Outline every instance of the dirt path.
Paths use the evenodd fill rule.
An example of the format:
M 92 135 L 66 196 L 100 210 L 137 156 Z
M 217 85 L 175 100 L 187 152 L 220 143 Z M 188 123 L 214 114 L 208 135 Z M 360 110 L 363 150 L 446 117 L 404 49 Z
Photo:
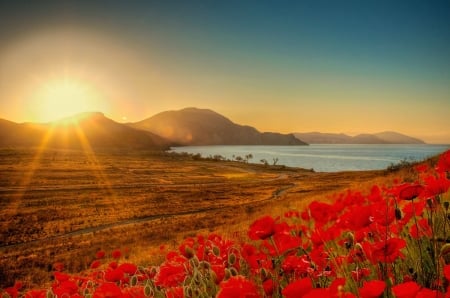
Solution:
M 124 220 L 113 223 L 103 224 L 98 226 L 81 229 L 61 234 L 23 242 L 4 245 L 0 245 L 0 252 L 6 249 L 21 249 L 21 248 L 31 244 L 35 245 L 41 242 L 49 241 L 89 234 L 98 232 L 109 229 L 153 221 L 168 218 L 180 216 L 192 215 L 235 208 L 237 206 L 223 206 L 221 207 L 212 207 L 199 209 L 190 211 L 162 214 Z M 281 187 L 274 191 L 270 197 L 253 202 L 244 203 L 238 206 L 243 207 L 253 205 L 256 203 L 263 203 L 279 199 L 291 189 L 297 185 L 294 183 L 290 183 L 287 185 Z M 279 176 L 268 181 L 273 181 L 286 179 L 290 178 L 286 175 L 279 175 Z M 223 185 L 227 183 L 211 183 L 215 185 Z M 185 185 L 168 185 L 175 187 L 182 187 Z M 253 184 L 257 182 L 248 182 L 246 183 Z

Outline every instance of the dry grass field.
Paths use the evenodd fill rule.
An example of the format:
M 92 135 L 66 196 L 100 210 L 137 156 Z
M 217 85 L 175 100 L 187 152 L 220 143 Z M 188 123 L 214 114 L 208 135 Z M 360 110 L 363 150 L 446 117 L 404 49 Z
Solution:
M 263 214 L 278 214 L 317 199 L 326 199 L 327 195 L 352 187 L 359 188 L 365 184 L 389 182 L 389 174 L 383 171 L 335 173 L 315 173 L 307 170 L 232 162 L 205 160 L 194 160 L 191 156 L 139 151 L 127 152 L 123 151 L 87 153 L 81 151 L 62 150 L 0 149 L 0 288 L 10 285 L 18 278 L 29 287 L 46 284 L 51 280 L 52 263 L 63 262 L 68 272 L 79 272 L 87 269 L 98 249 L 109 251 L 116 248 L 128 251 L 133 261 L 138 261 L 142 264 L 152 262 L 161 245 L 175 245 L 181 238 L 198 233 L 216 231 L 226 235 L 244 236 L 249 222 Z

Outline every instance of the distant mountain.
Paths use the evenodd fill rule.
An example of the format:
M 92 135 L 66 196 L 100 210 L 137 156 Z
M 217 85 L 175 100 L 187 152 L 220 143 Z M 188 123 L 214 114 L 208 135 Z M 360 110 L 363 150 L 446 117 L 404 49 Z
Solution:
M 82 148 L 87 145 L 93 148 L 108 148 L 153 149 L 157 150 L 166 149 L 171 145 L 169 141 L 147 131 L 138 130 L 116 122 L 106 117 L 101 113 L 84 113 L 75 116 L 50 123 L 44 124 L 39 124 L 29 123 L 19 124 L 9 121 L 0 119 L 0 146 L 38 146 L 45 143 L 47 147 L 60 148 Z
M 168 111 L 160 113 L 142 121 L 128 124 L 132 127 L 149 131 L 182 145 L 308 145 L 293 136 L 292 134 L 284 134 L 267 132 L 261 133 L 252 127 L 239 125 L 234 123 L 227 118 L 211 110 L 206 109 L 188 108 L 176 111 Z
M 372 134 L 360 134 L 355 136 L 351 136 L 344 134 L 325 133 L 315 132 L 310 132 L 308 133 L 293 133 L 296 137 L 308 143 L 313 144 L 425 144 L 425 142 L 419 139 L 395 132 L 384 132 Z

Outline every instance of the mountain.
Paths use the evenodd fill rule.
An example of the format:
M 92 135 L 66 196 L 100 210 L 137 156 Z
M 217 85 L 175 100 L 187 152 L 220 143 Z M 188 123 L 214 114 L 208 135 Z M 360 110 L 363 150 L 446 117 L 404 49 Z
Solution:
M 395 132 L 388 131 L 384 132 L 373 134 L 377 137 L 385 141 L 390 143 L 401 144 L 424 144 L 426 143 L 422 140 L 405 135 Z
M 19 124 L 6 120 L 0 119 L 0 146 L 38 146 L 45 143 L 47 147 L 57 148 L 84 148 L 86 145 L 92 148 L 151 149 L 160 150 L 169 148 L 171 143 L 167 140 L 149 132 L 131 128 L 131 127 L 116 122 L 106 117 L 101 113 L 93 112 L 95 113 L 84 113 L 71 117 L 50 123 L 42 124 L 29 123 Z
M 307 133 L 293 133 L 296 137 L 308 143 L 315 144 L 425 144 L 425 142 L 419 139 L 395 132 L 384 132 L 372 134 L 360 134 L 355 136 L 351 136 L 344 134 L 327 133 L 313 132 Z
M 261 133 L 252 127 L 235 124 L 227 118 L 211 110 L 206 109 L 188 108 L 176 111 L 169 111 L 163 112 L 146 119 L 139 122 L 128 124 L 132 127 L 149 131 L 182 145 L 308 145 L 293 136 L 292 134 L 285 134 L 266 132 Z

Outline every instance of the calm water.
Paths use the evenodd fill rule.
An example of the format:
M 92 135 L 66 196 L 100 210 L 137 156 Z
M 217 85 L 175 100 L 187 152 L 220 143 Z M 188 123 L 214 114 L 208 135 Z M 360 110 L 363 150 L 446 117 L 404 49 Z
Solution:
M 273 164 L 274 159 L 278 159 L 277 165 L 282 165 L 312 169 L 319 172 L 331 172 L 353 170 L 362 170 L 383 169 L 402 160 L 415 161 L 419 161 L 431 156 L 438 154 L 450 148 L 450 145 L 354 145 L 315 144 L 307 146 L 197 146 L 175 147 L 170 150 L 173 152 L 184 152 L 196 154 L 199 153 L 204 157 L 220 155 L 228 159 L 233 159 L 238 156 L 244 157 L 250 153 L 254 156 L 248 162 L 259 163 L 264 158 L 269 164 Z

